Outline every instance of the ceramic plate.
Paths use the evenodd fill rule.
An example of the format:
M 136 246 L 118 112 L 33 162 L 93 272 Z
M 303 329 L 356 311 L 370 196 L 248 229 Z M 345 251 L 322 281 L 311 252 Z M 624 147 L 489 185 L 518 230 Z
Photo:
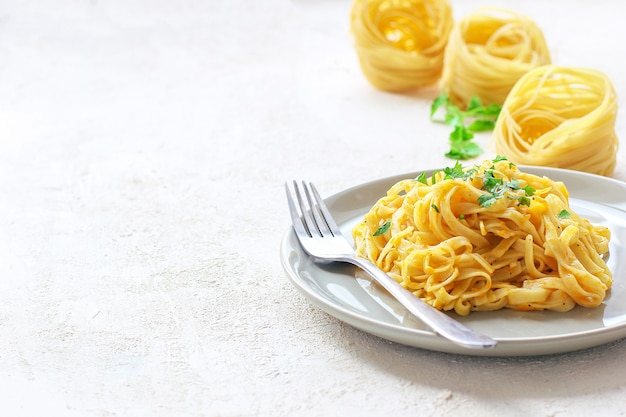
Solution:
M 497 346 L 492 349 L 469 349 L 454 344 L 433 333 L 380 287 L 352 266 L 340 264 L 325 266 L 314 264 L 302 250 L 292 229 L 288 230 L 281 243 L 280 254 L 283 267 L 291 281 L 309 301 L 329 314 L 359 329 L 397 343 L 430 350 L 450 353 L 485 356 L 526 356 L 568 352 L 595 346 L 626 337 L 626 183 L 612 179 L 580 172 L 552 168 L 520 167 L 523 171 L 565 182 L 570 192 L 570 206 L 580 215 L 595 224 L 608 226 L 612 232 L 608 265 L 614 275 L 613 286 L 603 304 L 597 308 L 577 307 L 566 313 L 544 311 L 520 312 L 507 309 L 493 312 L 475 312 L 466 317 L 450 314 L 470 327 L 497 340 Z M 345 235 L 350 238 L 352 228 L 373 205 L 397 181 L 407 178 L 415 178 L 418 173 L 410 173 L 369 182 L 353 187 L 325 199 Z

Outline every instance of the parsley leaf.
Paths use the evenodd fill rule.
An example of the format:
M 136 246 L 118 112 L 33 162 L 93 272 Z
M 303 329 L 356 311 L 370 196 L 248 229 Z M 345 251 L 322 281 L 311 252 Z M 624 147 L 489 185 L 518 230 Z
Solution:
M 473 132 L 480 132 L 493 130 L 495 126 L 494 122 L 490 120 L 474 120 L 474 121 L 470 123 L 467 129 Z
M 479 100 L 480 106 L 476 106 L 472 108 L 467 111 L 470 116 L 479 118 L 477 117 L 488 119 L 496 119 L 499 115 L 501 110 L 501 106 L 497 104 L 491 104 L 487 106 L 482 106 Z
M 524 187 L 523 188 L 524 192 L 525 190 L 525 195 L 531 197 L 529 196 L 533 196 L 536 190 L 532 187 L 528 185 Z
M 443 107 L 445 108 L 449 102 L 449 100 L 447 94 L 443 93 L 435 99 L 431 105 L 430 118 L 433 119 L 438 110 Z
M 427 181 L 427 177 L 425 172 L 421 172 L 423 173 L 419 174 L 417 178 L 415 179 L 419 182 L 423 184 L 428 185 Z
M 507 187 L 508 187 L 514 190 L 518 190 L 521 189 L 519 182 L 519 180 L 515 178 L 512 178 L 511 181 L 510 181 L 506 183 Z
M 389 229 L 391 225 L 391 221 L 387 221 L 382 225 L 374 232 L 372 236 L 377 236 L 385 234 Z
M 558 217 L 561 219 L 563 219 L 571 217 L 571 213 L 564 209 L 558 213 Z
M 482 104 L 479 98 L 475 95 L 470 98 L 470 99 L 468 103 L 467 110 L 468 113 L 479 111 L 480 108 L 482 108 Z
M 483 185 L 483 189 L 489 192 L 493 193 L 498 191 L 498 188 L 500 188 L 504 185 L 503 178 L 496 178 L 492 170 L 488 170 L 484 172 Z
M 450 141 L 451 149 L 444 155 L 450 159 L 463 160 L 469 159 L 480 155 L 482 152 L 482 150 L 479 145 L 478 145 L 472 141 Z
M 472 173 L 466 173 L 463 169 L 463 167 L 461 163 L 457 161 L 454 167 L 447 167 L 443 169 L 443 171 L 446 177 L 446 179 L 452 179 L 459 178 L 464 179 L 468 178 L 471 174 Z
M 469 159 L 479 155 L 484 151 L 472 140 L 474 137 L 474 133 L 492 130 L 501 110 L 501 106 L 496 104 L 492 104 L 484 106 L 481 101 L 477 96 L 473 96 L 469 101 L 465 111 L 462 110 L 451 102 L 447 94 L 443 92 L 431 103 L 430 118 L 432 122 L 442 122 L 454 128 L 449 136 L 450 150 L 444 155 L 450 159 L 462 160 Z M 437 115 L 443 111 L 443 118 Z
M 489 207 L 495 203 L 498 197 L 498 196 L 495 195 L 490 193 L 491 194 L 484 194 L 479 196 L 478 201 L 479 205 L 482 207 L 488 208 Z
M 471 140 L 474 136 L 473 132 L 463 125 L 454 125 L 454 129 L 451 133 L 449 138 L 453 142 L 466 142 Z

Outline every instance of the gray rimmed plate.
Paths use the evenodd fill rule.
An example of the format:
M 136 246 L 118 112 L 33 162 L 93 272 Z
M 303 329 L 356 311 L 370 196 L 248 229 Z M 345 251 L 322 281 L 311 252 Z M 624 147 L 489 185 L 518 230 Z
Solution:
M 439 337 L 411 315 L 380 287 L 352 266 L 335 264 L 328 266 L 315 265 L 302 250 L 292 229 L 288 230 L 281 241 L 280 256 L 283 267 L 292 283 L 309 301 L 329 314 L 357 328 L 388 340 L 410 346 L 441 352 L 486 356 L 527 356 L 568 352 L 596 346 L 626 337 L 626 183 L 609 178 L 576 171 L 539 167 L 519 167 L 524 171 L 564 182 L 569 190 L 571 208 L 594 224 L 608 226 L 612 232 L 608 265 L 614 276 L 613 286 L 603 304 L 597 308 L 577 307 L 566 313 L 544 311 L 520 312 L 507 309 L 493 312 L 475 312 L 466 317 L 453 316 L 472 328 L 498 340 L 497 348 L 480 350 L 464 348 Z M 420 173 L 410 173 L 363 183 L 324 199 L 347 237 L 351 237 L 351 229 L 373 205 L 398 180 L 415 177 Z

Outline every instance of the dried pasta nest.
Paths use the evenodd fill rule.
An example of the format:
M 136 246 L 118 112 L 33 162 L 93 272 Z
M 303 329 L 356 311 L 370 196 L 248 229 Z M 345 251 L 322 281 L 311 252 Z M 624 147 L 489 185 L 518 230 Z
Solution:
M 445 61 L 441 83 L 442 90 L 447 93 L 451 101 L 460 107 L 465 106 L 475 94 L 484 103 L 502 105 L 513 86 L 519 78 L 533 68 L 551 63 L 550 53 L 541 30 L 531 19 L 522 14 L 505 9 L 485 7 L 478 9 L 461 20 L 455 25 L 450 35 L 445 55 Z
M 372 85 L 381 90 L 387 91 L 400 92 L 436 84 L 440 78 L 443 66 L 444 53 L 449 34 L 453 26 L 453 19 L 451 7 L 446 0 L 354 0 L 351 12 L 351 29 L 355 42 L 355 47 L 363 74 Z
M 517 82 L 504 103 L 494 130 L 494 139 L 496 151 L 518 164 L 549 166 L 576 170 L 609 176 L 615 170 L 618 139 L 615 132 L 617 110 L 616 93 L 610 80 L 604 73 L 591 69 L 560 67 L 548 65 L 531 70 Z

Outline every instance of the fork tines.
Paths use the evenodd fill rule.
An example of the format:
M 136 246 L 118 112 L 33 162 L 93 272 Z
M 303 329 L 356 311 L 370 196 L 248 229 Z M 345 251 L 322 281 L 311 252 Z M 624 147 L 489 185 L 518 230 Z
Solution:
M 323 237 L 329 234 L 333 236 L 339 234 L 339 228 L 333 219 L 326 205 L 313 184 L 302 181 L 300 187 L 297 181 L 293 180 L 293 187 L 297 202 L 297 209 L 288 184 L 289 183 L 285 183 L 286 192 L 293 225 L 297 233 L 303 233 L 311 237 Z

